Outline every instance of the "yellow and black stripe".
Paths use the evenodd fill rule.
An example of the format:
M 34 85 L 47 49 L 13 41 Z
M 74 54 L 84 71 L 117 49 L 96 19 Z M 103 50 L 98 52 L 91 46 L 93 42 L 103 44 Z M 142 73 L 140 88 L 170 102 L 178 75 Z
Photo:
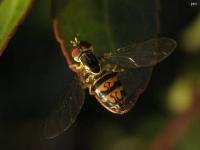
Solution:
M 121 108 L 125 102 L 125 92 L 122 83 L 118 79 L 117 72 L 111 72 L 104 74 L 101 78 L 100 76 L 93 85 L 93 88 L 95 92 L 95 96 L 100 103 L 106 108 L 110 111 L 116 113 L 121 113 L 118 111 L 122 111 Z

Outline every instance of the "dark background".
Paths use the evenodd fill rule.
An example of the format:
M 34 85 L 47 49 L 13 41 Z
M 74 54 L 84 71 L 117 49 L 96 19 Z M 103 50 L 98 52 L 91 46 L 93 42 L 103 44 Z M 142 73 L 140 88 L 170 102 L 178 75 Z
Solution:
M 200 48 L 190 51 L 188 47 L 184 48 L 183 40 L 183 33 L 191 27 L 199 14 L 199 5 L 191 7 L 190 1 L 184 1 L 180 0 L 172 1 L 163 0 L 161 3 L 161 12 L 160 16 L 161 20 L 161 35 L 172 37 L 177 41 L 178 46 L 173 54 L 160 64 L 155 67 L 149 86 L 141 97 L 132 111 L 122 116 L 117 116 L 107 111 L 97 103 L 95 99 L 87 94 L 86 95 L 85 103 L 75 123 L 70 129 L 55 139 L 49 140 L 42 139 L 42 132 L 41 123 L 49 109 L 54 104 L 56 100 L 66 89 L 71 87 L 68 83 L 69 71 L 59 46 L 54 37 L 50 13 L 50 2 L 38 1 L 35 2 L 32 9 L 24 21 L 19 27 L 15 35 L 8 46 L 0 61 L 0 134 L 0 149 L 5 150 L 9 149 L 50 150 L 77 150 L 81 149 L 110 150 L 126 149 L 124 150 L 143 149 L 149 149 L 156 139 L 157 135 L 165 135 L 162 130 L 171 123 L 170 119 L 181 114 L 187 113 L 187 109 L 190 109 L 190 102 L 182 109 L 178 107 L 182 104 L 181 101 L 168 106 L 168 91 L 179 83 L 179 78 L 183 78 L 191 83 L 196 82 L 195 86 L 189 86 L 188 89 L 199 92 L 199 88 Z M 200 127 L 199 114 L 195 111 L 188 119 L 191 125 L 186 126 L 184 132 L 178 136 L 173 144 L 173 149 L 182 150 L 197 150 L 200 146 L 198 142 Z M 174 93 L 179 93 L 183 94 L 185 92 L 180 90 Z M 163 148 L 169 144 L 164 142 Z M 189 101 L 195 101 L 192 96 Z M 184 126 L 180 120 L 179 126 Z M 192 122 L 190 118 L 195 118 Z

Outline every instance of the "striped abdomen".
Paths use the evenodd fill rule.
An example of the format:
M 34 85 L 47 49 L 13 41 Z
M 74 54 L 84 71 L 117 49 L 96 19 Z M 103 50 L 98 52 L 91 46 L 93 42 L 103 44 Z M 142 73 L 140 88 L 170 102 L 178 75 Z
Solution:
M 110 111 L 114 113 L 121 114 L 125 113 L 127 111 L 124 106 L 125 104 L 125 92 L 122 84 L 118 78 L 117 73 L 115 72 L 108 72 L 103 75 L 96 80 L 93 85 L 93 90 L 95 91 L 95 95 L 96 99 L 100 102 L 100 104 Z

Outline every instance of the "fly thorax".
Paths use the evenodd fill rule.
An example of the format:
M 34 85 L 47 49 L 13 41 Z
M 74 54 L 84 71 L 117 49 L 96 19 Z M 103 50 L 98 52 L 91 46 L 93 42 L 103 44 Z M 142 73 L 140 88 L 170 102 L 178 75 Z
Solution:
M 82 53 L 79 59 L 84 67 L 85 67 L 85 70 L 94 74 L 99 74 L 101 70 L 100 64 L 97 58 L 93 53 L 94 52 L 89 51 L 85 51 L 87 52 Z

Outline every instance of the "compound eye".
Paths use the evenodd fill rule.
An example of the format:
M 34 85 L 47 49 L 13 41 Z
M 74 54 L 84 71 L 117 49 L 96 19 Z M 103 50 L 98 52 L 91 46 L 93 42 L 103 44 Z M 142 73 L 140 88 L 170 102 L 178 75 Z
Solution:
M 80 41 L 78 45 L 78 47 L 80 47 L 82 49 L 90 49 L 91 47 L 91 43 L 90 43 L 86 41 Z
M 73 59 L 76 60 L 80 54 L 81 52 L 79 48 L 73 48 L 71 54 Z

